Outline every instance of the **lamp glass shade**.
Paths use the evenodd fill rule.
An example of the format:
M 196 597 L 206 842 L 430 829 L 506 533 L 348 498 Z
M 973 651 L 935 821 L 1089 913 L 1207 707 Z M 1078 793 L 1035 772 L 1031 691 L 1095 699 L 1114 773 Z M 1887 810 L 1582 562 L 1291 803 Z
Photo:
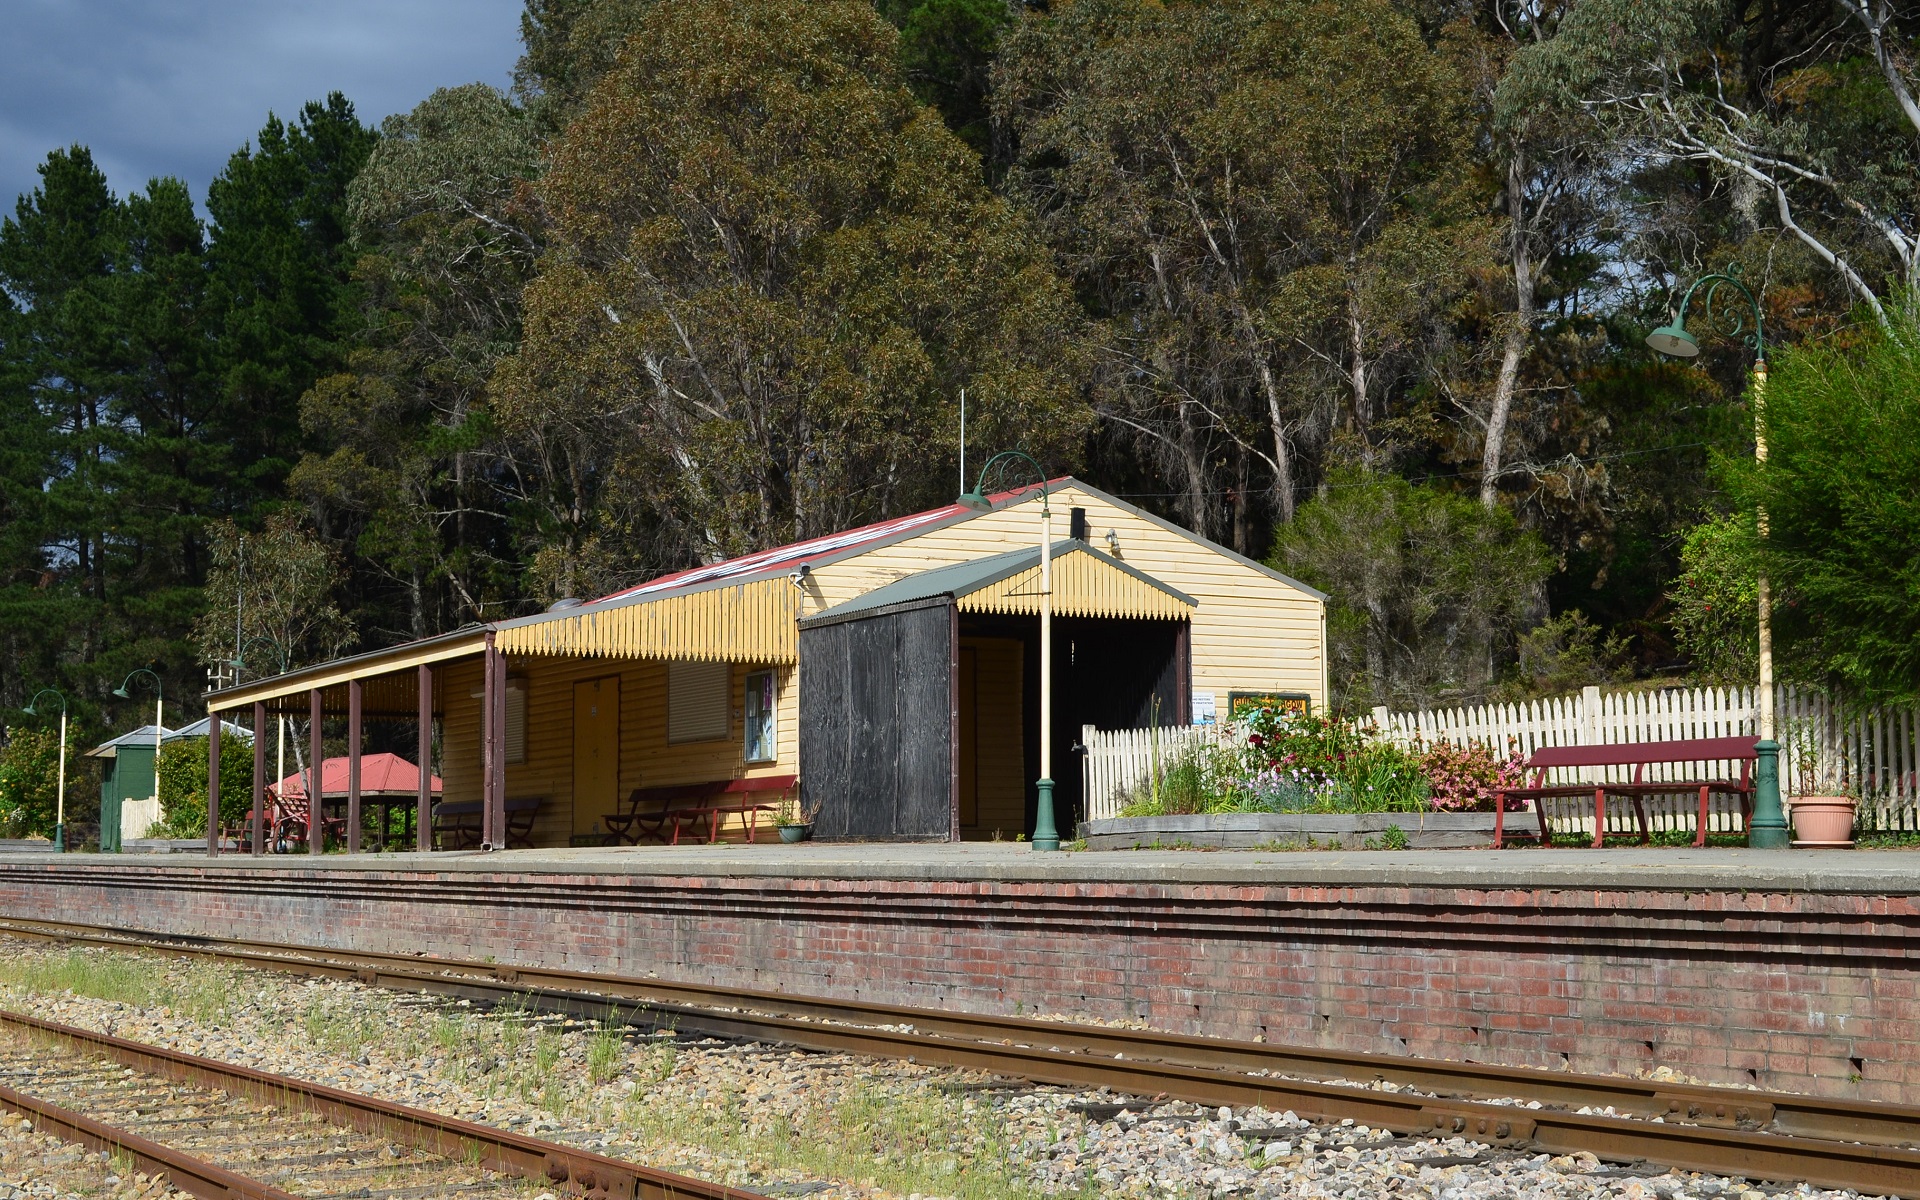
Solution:
M 124 685 L 113 690 L 112 695 L 124 699 L 130 698 L 130 693 Z
M 27 715 L 37 715 L 36 707 L 32 704 L 30 704 L 21 711 Z
M 977 490 L 962 494 L 955 501 L 956 505 L 977 511 L 990 511 L 993 506 L 990 500 L 983 494 Z
M 1657 328 L 1646 339 L 1647 345 L 1657 352 L 1671 357 L 1692 358 L 1700 353 L 1699 342 L 1682 326 L 1677 324 Z

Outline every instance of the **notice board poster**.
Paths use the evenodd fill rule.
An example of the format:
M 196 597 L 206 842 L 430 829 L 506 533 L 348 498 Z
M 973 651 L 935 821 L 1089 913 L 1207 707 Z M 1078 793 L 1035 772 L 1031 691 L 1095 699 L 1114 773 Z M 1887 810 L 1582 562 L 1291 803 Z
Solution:
M 1293 692 L 1264 692 L 1230 691 L 1228 698 L 1227 721 L 1237 722 L 1263 708 L 1272 708 L 1278 712 L 1308 715 L 1311 710 L 1311 697 L 1307 693 Z

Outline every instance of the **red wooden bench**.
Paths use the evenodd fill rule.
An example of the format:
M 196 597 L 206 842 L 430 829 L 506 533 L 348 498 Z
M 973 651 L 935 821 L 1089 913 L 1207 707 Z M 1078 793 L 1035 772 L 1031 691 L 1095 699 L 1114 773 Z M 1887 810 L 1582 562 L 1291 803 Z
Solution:
M 1643 800 L 1654 795 L 1697 795 L 1698 809 L 1694 847 L 1704 847 L 1709 817 L 1709 796 L 1716 792 L 1739 796 L 1744 819 L 1751 819 L 1756 738 L 1743 736 L 1637 743 L 1549 747 L 1535 751 L 1525 765 L 1533 774 L 1532 785 L 1502 789 L 1496 808 L 1495 848 L 1503 846 L 1506 799 L 1533 800 L 1542 845 L 1549 844 L 1550 828 L 1543 803 L 1544 799 L 1592 796 L 1595 812 L 1594 849 L 1604 845 L 1606 804 L 1609 795 L 1631 800 L 1634 805 L 1643 845 L 1651 840 Z M 1739 778 L 1652 780 L 1645 778 L 1649 765 L 1679 763 L 1713 763 L 1732 760 L 1740 763 Z M 1548 786 L 1546 780 L 1548 770 L 1563 768 L 1633 766 L 1631 783 L 1589 783 Z
M 637 846 L 645 837 L 676 846 L 682 831 L 705 825 L 707 843 L 716 842 L 721 820 L 728 815 L 741 815 L 747 819 L 750 842 L 757 842 L 757 819 L 760 812 L 778 811 L 780 804 L 749 799 L 756 795 L 791 792 L 797 785 L 797 775 L 780 775 L 634 789 L 620 810 L 603 818 L 604 825 L 625 843 Z

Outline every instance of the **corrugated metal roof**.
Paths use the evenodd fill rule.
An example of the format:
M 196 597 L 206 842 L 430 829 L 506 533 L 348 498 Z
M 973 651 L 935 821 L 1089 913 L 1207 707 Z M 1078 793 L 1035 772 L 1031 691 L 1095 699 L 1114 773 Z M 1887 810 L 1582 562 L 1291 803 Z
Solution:
M 118 747 L 131 745 L 151 746 L 155 738 L 155 727 L 151 724 L 147 724 L 108 740 L 93 749 L 86 752 L 84 756 L 106 758 L 116 757 Z M 160 732 L 162 740 L 170 738 L 174 732 L 162 726 Z
M 84 753 L 85 757 L 110 758 L 116 757 L 118 748 L 124 746 L 152 747 L 155 735 L 153 724 L 147 724 L 117 736 Z M 178 729 L 161 728 L 161 742 L 168 742 L 184 738 L 208 736 L 211 718 L 204 718 Z M 250 740 L 252 735 L 246 728 L 226 720 L 223 724 L 223 736 L 236 736 Z
M 585 606 L 556 613 L 544 621 L 504 625 L 496 635 L 496 644 L 504 653 L 519 654 L 668 659 L 686 661 L 720 661 L 786 664 L 797 660 L 796 625 L 800 594 L 781 573 L 769 578 L 705 584 L 693 589 L 632 597 L 618 604 Z
M 753 586 L 780 581 L 803 565 L 815 566 L 862 554 L 991 512 L 954 504 L 671 574 L 575 607 L 486 624 L 325 663 L 209 695 L 211 706 L 228 709 L 258 699 L 272 699 L 311 687 L 327 689 L 354 675 L 365 676 L 478 651 L 486 629 L 498 631 L 499 644 L 517 653 L 619 654 L 636 639 L 650 646 L 674 645 L 676 657 L 741 659 L 747 648 L 736 644 L 717 649 L 722 633 L 711 623 L 720 616 L 764 627 L 786 597 L 778 588 Z M 1044 484 L 1047 493 L 1067 484 L 1324 602 L 1324 593 L 1066 475 Z M 761 661 L 791 662 L 797 652 L 790 616 L 784 632 L 770 632 L 751 652 Z M 995 510 L 1038 497 L 1042 485 L 1031 485 L 990 496 Z M 690 603 L 663 606 L 647 617 L 622 615 L 620 611 L 675 598 L 689 598 Z M 1182 598 L 1189 607 L 1195 602 L 1154 579 L 1153 587 Z M 1089 548 L 1090 552 L 1125 572 L 1133 569 Z M 723 589 L 734 595 L 692 600 L 705 592 Z M 864 604 L 895 584 L 847 603 Z M 995 560 L 989 559 L 954 567 L 955 571 Z M 851 611 L 844 604 L 828 612 Z
M 1039 550 L 1037 546 L 926 570 L 865 593 L 801 621 L 800 627 L 831 623 L 890 607 L 949 596 L 969 610 L 1017 613 L 1038 611 Z M 1063 616 L 1132 616 L 1182 619 L 1198 604 L 1193 598 L 1078 540 L 1061 540 L 1052 545 L 1054 573 L 1053 612 Z M 968 598 L 976 598 L 981 602 L 967 605 Z

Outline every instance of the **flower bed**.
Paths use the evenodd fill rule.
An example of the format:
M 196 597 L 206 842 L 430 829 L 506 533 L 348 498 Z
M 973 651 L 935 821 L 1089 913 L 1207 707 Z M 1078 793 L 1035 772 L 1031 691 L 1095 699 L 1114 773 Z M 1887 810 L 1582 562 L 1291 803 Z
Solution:
M 1144 781 L 1121 811 L 1120 818 L 1249 814 L 1293 815 L 1430 814 L 1492 813 L 1499 788 L 1520 785 L 1524 772 L 1519 752 L 1511 749 L 1503 756 L 1484 743 L 1418 743 L 1408 746 L 1381 736 L 1371 723 L 1263 709 L 1247 717 L 1222 740 L 1190 744 Z M 1525 809 L 1524 802 L 1508 801 L 1509 812 Z

